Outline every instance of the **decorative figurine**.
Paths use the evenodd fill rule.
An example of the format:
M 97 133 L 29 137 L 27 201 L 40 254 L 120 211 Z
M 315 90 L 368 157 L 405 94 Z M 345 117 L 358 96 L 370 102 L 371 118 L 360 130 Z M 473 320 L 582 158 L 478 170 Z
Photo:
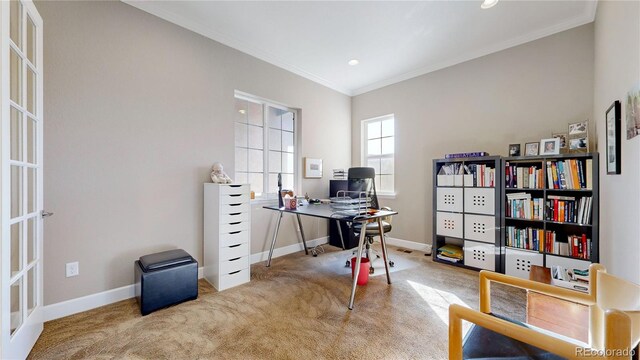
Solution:
M 217 162 L 215 163 L 214 163 L 212 167 L 211 178 L 213 183 L 225 184 L 232 183 L 233 181 L 223 170 L 223 166 L 221 163 Z

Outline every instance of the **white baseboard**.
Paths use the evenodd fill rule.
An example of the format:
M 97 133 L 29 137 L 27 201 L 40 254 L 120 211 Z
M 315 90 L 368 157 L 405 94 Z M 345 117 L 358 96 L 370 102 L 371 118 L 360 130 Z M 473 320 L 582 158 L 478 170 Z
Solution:
M 431 244 L 420 243 L 412 241 L 405 240 L 389 237 L 387 237 L 387 244 L 405 248 L 418 251 L 425 251 L 432 246 L 431 245 Z
M 132 284 L 126 286 L 57 303 L 42 307 L 44 322 L 53 320 L 89 310 L 131 298 L 135 296 L 135 286 Z M 273 259 L 279 257 L 303 250 L 303 245 L 300 243 L 274 249 Z M 251 264 L 267 260 L 268 256 L 268 251 L 251 255 Z M 307 242 L 308 249 L 318 245 L 328 243 L 328 236 L 308 241 Z M 203 267 L 198 267 L 198 278 L 203 279 Z

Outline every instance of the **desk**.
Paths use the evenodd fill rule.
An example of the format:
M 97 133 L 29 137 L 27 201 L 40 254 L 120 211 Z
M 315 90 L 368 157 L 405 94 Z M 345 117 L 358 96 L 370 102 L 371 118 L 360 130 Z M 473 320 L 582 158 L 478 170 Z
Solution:
M 290 210 L 276 206 L 264 206 L 265 209 L 271 210 L 279 212 L 276 226 L 271 244 L 267 264 L 268 268 L 271 264 L 271 260 L 277 237 L 281 220 L 284 212 L 296 215 L 302 238 L 305 254 L 308 254 L 302 223 L 300 219 L 301 215 L 328 219 L 339 221 L 358 222 L 362 223 L 362 229 L 366 229 L 366 224 L 370 222 L 377 222 L 379 230 L 383 256 L 388 284 L 391 284 L 386 245 L 383 232 L 382 218 L 389 216 L 398 214 L 397 212 L 381 210 L 373 215 L 355 216 L 343 215 L 337 212 L 328 204 L 310 204 Z M 356 261 L 352 287 L 348 308 L 353 309 L 354 302 L 363 249 L 365 244 L 365 238 L 366 231 L 361 231 L 359 236 L 358 251 Z
M 589 319 L 589 310 L 588 306 L 560 299 L 531 291 L 527 291 L 527 323 L 548 330 L 588 343 Z M 530 273 L 530 280 L 548 284 L 551 284 L 551 276 L 550 269 L 538 266 L 532 265 Z

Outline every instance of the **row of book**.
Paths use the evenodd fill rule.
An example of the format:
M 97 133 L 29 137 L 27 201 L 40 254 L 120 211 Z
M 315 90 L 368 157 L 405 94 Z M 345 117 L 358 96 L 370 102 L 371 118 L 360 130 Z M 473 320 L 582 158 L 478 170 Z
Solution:
M 545 245 L 544 251 L 548 253 L 565 256 L 570 256 L 576 258 L 588 260 L 591 259 L 591 239 L 587 238 L 586 234 L 578 235 L 571 235 L 567 236 L 567 242 L 557 241 L 555 234 L 553 231 L 553 236 L 548 236 Z
M 544 179 L 543 170 L 539 169 L 534 166 L 526 167 L 521 167 L 514 165 L 510 165 L 510 163 L 506 161 L 505 174 L 505 183 L 507 188 L 523 188 L 540 189 L 544 188 Z
M 586 162 L 578 159 L 570 159 L 562 161 L 547 161 L 547 172 L 548 188 L 553 189 L 592 189 L 592 159 L 586 159 Z
M 545 236 L 545 231 L 541 229 L 529 228 L 517 228 L 514 226 L 508 226 L 505 228 L 506 232 L 506 246 L 528 250 L 543 251 L 545 247 L 543 247 Z
M 522 192 L 518 193 L 513 193 L 507 194 L 506 209 L 505 216 L 512 218 L 535 220 L 544 220 L 544 209 L 545 203 L 543 198 L 537 198 L 531 199 L 531 194 Z
M 588 260 L 591 258 L 591 239 L 586 238 L 586 234 L 578 235 L 567 235 L 567 242 L 557 241 L 557 235 L 555 231 L 545 231 L 541 229 L 533 228 L 529 227 L 525 228 L 518 228 L 514 226 L 506 226 L 506 246 L 522 249 L 536 251 Z
M 583 197 L 579 198 L 567 196 L 548 195 L 547 198 L 547 203 L 546 220 L 560 222 L 583 224 L 591 224 L 592 201 L 592 197 Z
M 465 167 L 465 174 L 473 175 L 473 183 L 469 184 L 465 183 L 465 186 L 484 187 L 495 187 L 495 169 L 483 164 L 471 164 Z

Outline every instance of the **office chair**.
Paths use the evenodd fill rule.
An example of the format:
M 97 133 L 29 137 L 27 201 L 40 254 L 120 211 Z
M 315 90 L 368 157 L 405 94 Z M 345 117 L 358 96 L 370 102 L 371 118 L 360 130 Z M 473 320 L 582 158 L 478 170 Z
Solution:
M 348 191 L 352 192 L 351 194 L 355 194 L 354 192 L 365 192 L 370 199 L 370 207 L 374 209 L 391 210 L 390 208 L 380 208 L 379 206 L 375 184 L 375 168 L 365 167 L 348 168 Z M 375 253 L 376 259 L 381 257 L 371 246 L 376 236 L 380 236 L 378 225 L 377 223 L 366 223 L 365 234 L 366 239 L 365 250 L 366 257 L 370 260 L 370 266 L 369 271 L 371 275 L 375 272 L 372 264 L 371 253 Z M 383 236 L 392 229 L 390 216 L 382 220 L 383 228 Z M 362 230 L 362 223 L 354 223 L 351 225 L 354 233 L 359 235 Z M 393 267 L 395 263 L 389 259 L 389 266 Z M 346 267 L 350 267 L 350 260 L 346 260 Z M 351 195 L 355 197 L 358 195 Z
M 608 274 L 601 264 L 591 264 L 589 271 L 590 292 L 586 294 L 563 288 L 484 270 L 480 272 L 480 312 L 455 304 L 449 306 L 449 359 L 495 358 L 508 359 L 559 359 L 601 355 L 597 358 L 618 359 L 630 359 L 640 340 L 640 285 L 635 284 Z M 491 313 L 490 286 L 492 282 L 529 290 L 589 306 L 590 319 L 589 324 L 589 341 L 586 343 L 527 324 L 514 321 Z M 462 319 L 474 324 L 463 340 L 462 329 Z

